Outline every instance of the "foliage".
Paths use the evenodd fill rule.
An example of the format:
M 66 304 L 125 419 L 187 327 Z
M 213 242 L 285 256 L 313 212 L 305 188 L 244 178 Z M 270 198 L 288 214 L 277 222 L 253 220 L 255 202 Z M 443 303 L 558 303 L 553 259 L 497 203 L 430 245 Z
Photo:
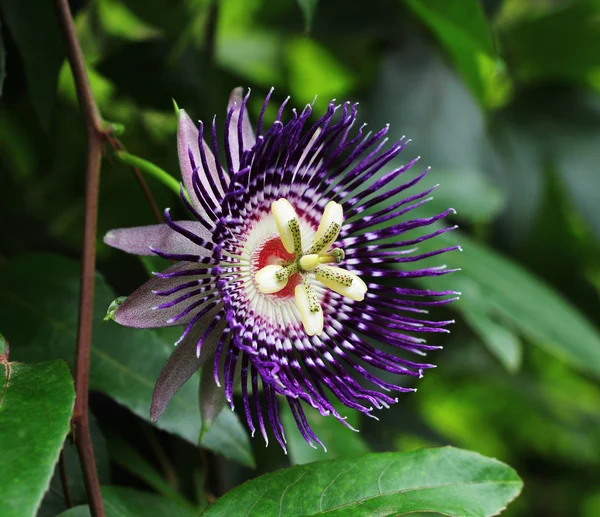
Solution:
M 100 193 L 91 376 L 92 439 L 108 516 L 142 515 L 272 515 L 401 515 L 410 511 L 454 515 L 528 515 L 592 517 L 600 506 L 596 476 L 600 466 L 600 333 L 597 307 L 600 300 L 600 145 L 599 0 L 481 0 L 330 1 L 205 0 L 100 0 L 71 2 L 94 96 L 104 119 L 114 124 L 126 149 L 105 144 Z M 230 411 L 208 373 L 188 381 L 157 424 L 151 424 L 149 410 L 154 382 L 179 335 L 176 330 L 127 330 L 103 318 L 112 299 L 131 292 L 166 262 L 149 256 L 141 261 L 108 248 L 100 239 L 109 229 L 154 223 L 152 210 L 130 169 L 139 168 L 160 210 L 170 206 L 175 218 L 186 216 L 180 200 L 173 99 L 195 119 L 223 121 L 229 91 L 240 84 L 252 88 L 248 112 L 256 121 L 265 92 L 274 85 L 273 107 L 291 94 L 294 108 L 314 101 L 317 115 L 331 98 L 359 100 L 361 117 L 374 130 L 389 122 L 391 139 L 406 135 L 413 140 L 389 168 L 421 155 L 420 170 L 431 164 L 426 186 L 440 185 L 421 213 L 431 215 L 452 206 L 460 229 L 437 237 L 434 246 L 461 244 L 464 252 L 448 255 L 448 266 L 462 268 L 460 273 L 417 282 L 428 288 L 462 291 L 460 302 L 431 311 L 433 319 L 456 319 L 451 333 L 430 339 L 446 349 L 430 354 L 438 368 L 414 384 L 418 389 L 372 421 L 346 409 L 347 420 L 360 434 L 309 411 L 306 418 L 329 450 L 313 450 L 301 439 L 290 411 L 281 405 L 289 455 L 250 437 L 237 411 Z M 52 2 L 0 0 L 0 331 L 11 344 L 11 355 L 0 345 L 1 515 L 89 516 L 77 454 L 68 433 L 74 397 L 72 376 L 78 305 L 85 143 L 75 89 Z M 73 509 L 67 510 L 57 461 L 62 447 Z M 503 512 L 522 486 L 514 470 L 499 461 L 509 463 L 525 481 L 527 490 Z M 264 121 L 273 121 L 277 110 L 270 106 Z

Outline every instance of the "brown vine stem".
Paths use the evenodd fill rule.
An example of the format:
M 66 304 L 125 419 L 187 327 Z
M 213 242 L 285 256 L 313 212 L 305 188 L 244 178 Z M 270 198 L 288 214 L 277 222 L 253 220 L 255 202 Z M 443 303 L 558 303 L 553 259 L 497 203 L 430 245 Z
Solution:
M 67 57 L 73 74 L 79 106 L 84 120 L 87 142 L 87 157 L 85 183 L 85 207 L 83 237 L 81 278 L 75 371 L 75 382 L 76 398 L 72 421 L 72 428 L 81 464 L 92 517 L 105 517 L 105 514 L 94 457 L 89 426 L 88 400 L 90 357 L 95 267 L 95 248 L 99 183 L 103 139 L 107 132 L 93 96 L 86 70 L 84 58 L 75 30 L 72 16 L 67 0 L 54 0 L 60 27 L 65 40 Z
M 65 503 L 68 509 L 73 507 L 73 505 L 68 482 L 68 476 L 66 466 L 64 447 L 62 448 L 59 458 L 59 469 L 61 484 L 63 491 L 63 495 Z

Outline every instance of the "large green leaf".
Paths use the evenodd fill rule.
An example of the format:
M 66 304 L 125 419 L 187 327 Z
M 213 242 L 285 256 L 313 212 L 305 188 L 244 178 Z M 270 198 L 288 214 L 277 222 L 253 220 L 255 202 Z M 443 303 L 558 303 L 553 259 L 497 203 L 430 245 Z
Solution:
M 600 334 L 581 314 L 578 310 L 543 281 L 514 262 L 489 248 L 458 232 L 449 232 L 421 245 L 422 251 L 459 244 L 464 248 L 464 253 L 455 253 L 447 258 L 449 266 L 462 268 L 461 272 L 444 276 L 419 279 L 419 283 L 428 288 L 439 290 L 448 289 L 462 290 L 462 298 L 467 300 L 453 303 L 451 307 L 459 311 L 468 312 L 473 302 L 479 303 L 479 309 L 494 318 L 501 317 L 535 343 L 579 369 L 600 377 Z
M 406 3 L 411 9 L 433 32 L 440 41 L 452 58 L 457 68 L 473 92 L 480 101 L 485 104 L 492 102 L 497 103 L 500 99 L 493 99 L 489 97 L 498 95 L 493 90 L 493 82 L 497 81 L 503 68 L 495 56 L 491 32 L 479 0 L 464 0 L 460 2 L 449 2 L 445 0 L 406 0 Z
M 25 358 L 29 361 L 59 358 L 72 362 L 75 338 L 79 284 L 79 267 L 77 262 L 49 254 L 23 256 L 9 261 L 0 270 L 0 326 L 19 343 L 28 343 L 15 352 L 18 358 Z M 94 328 L 91 363 L 90 388 L 107 394 L 142 418 L 150 420 L 149 411 L 154 383 L 173 346 L 152 331 L 128 329 L 103 320 L 106 309 L 115 296 L 101 277 L 97 275 L 95 284 Z M 197 400 L 199 376 L 194 376 L 179 392 L 157 424 L 160 428 L 176 434 L 193 443 L 197 443 L 200 429 L 200 418 Z M 236 415 L 230 411 L 223 411 L 212 428 L 203 439 L 204 446 L 247 465 L 254 465 L 247 434 Z
M 525 80 L 535 81 L 553 79 L 568 79 L 576 82 L 592 84 L 598 89 L 597 71 L 600 64 L 600 28 L 596 18 L 600 15 L 600 3 L 596 0 L 580 0 L 575 2 L 556 3 L 559 7 L 541 15 L 537 13 L 520 19 L 515 23 L 509 24 L 500 33 L 513 69 L 517 76 Z
M 0 464 L 0 485 L 2 489 L 0 500 L 0 514 L 4 517 L 26 517 L 34 515 L 47 489 L 64 440 L 69 431 L 69 425 L 75 397 L 72 377 L 66 364 L 60 360 L 29 365 L 3 360 L 0 364 L 0 441 L 2 452 Z
M 370 454 L 355 458 L 317 462 L 293 467 L 262 476 L 230 491 L 204 512 L 203 517 L 213 517 L 239 515 L 268 517 L 272 516 L 303 517 L 321 515 L 363 517 L 372 516 L 391 517 L 419 511 L 439 512 L 447 515 L 480 517 L 496 515 L 520 493 L 522 483 L 516 472 L 505 464 L 478 454 L 448 447 L 436 449 L 425 449 L 404 453 Z
M 196 512 L 175 502 L 165 499 L 154 494 L 135 490 L 129 488 L 108 486 L 101 489 L 106 515 L 108 517 L 194 517 Z M 90 511 L 88 505 L 75 507 L 62 513 L 58 517 L 90 517 Z
M 5 22 L 11 33 L 24 62 L 26 78 L 32 103 L 43 126 L 48 128 L 56 91 L 58 74 L 65 55 L 63 42 L 59 30 L 54 8 L 51 2 L 40 0 L 31 0 L 27 2 L 20 0 L 0 0 Z
M 73 505 L 79 505 L 87 502 L 87 495 L 79 458 L 76 446 L 71 439 L 67 439 L 63 446 L 64 465 L 70 498 Z M 35 517 L 54 517 L 59 513 L 68 509 L 65 499 L 59 465 L 57 463 L 48 490 Z M 110 484 L 110 462 L 104 437 L 93 414 L 90 414 L 90 432 L 93 446 L 96 468 L 100 484 Z

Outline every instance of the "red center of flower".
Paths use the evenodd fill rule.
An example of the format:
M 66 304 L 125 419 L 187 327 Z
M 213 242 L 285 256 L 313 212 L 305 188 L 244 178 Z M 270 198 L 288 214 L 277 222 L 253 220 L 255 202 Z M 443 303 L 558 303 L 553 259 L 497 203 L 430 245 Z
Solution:
M 279 237 L 273 237 L 264 243 L 259 252 L 256 264 L 256 272 L 268 265 L 286 265 L 295 260 L 295 255 L 288 252 L 284 247 Z M 284 299 L 294 296 L 295 287 L 301 282 L 301 278 L 299 274 L 294 274 L 288 281 L 287 285 L 280 291 L 267 295 L 274 297 Z

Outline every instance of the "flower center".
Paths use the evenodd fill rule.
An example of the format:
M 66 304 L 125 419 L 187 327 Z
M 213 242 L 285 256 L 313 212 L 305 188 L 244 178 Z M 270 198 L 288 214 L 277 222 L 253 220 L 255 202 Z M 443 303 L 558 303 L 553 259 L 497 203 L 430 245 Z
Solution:
M 313 278 L 338 293 L 357 301 L 362 301 L 367 290 L 366 284 L 356 275 L 341 268 L 325 265 L 329 263 L 339 264 L 344 258 L 344 250 L 337 248 L 330 249 L 340 233 L 343 220 L 343 211 L 341 205 L 332 201 L 327 204 L 311 247 L 305 252 L 303 248 L 299 221 L 293 206 L 285 199 L 279 199 L 272 204 L 271 209 L 279 234 L 279 239 L 275 238 L 267 241 L 260 252 L 255 280 L 258 290 L 264 294 L 289 297 L 293 289 L 296 303 L 299 310 L 304 329 L 309 336 L 322 334 L 324 321 L 321 305 L 313 287 Z
M 288 253 L 279 237 L 272 237 L 264 243 L 259 251 L 256 260 L 256 264 L 257 272 L 268 266 L 273 265 L 284 266 L 293 262 L 295 258 L 293 254 Z M 280 290 L 274 293 L 271 293 L 274 298 L 286 299 L 294 296 L 294 290 L 296 285 L 301 282 L 300 274 L 297 274 L 290 278 L 285 286 Z

